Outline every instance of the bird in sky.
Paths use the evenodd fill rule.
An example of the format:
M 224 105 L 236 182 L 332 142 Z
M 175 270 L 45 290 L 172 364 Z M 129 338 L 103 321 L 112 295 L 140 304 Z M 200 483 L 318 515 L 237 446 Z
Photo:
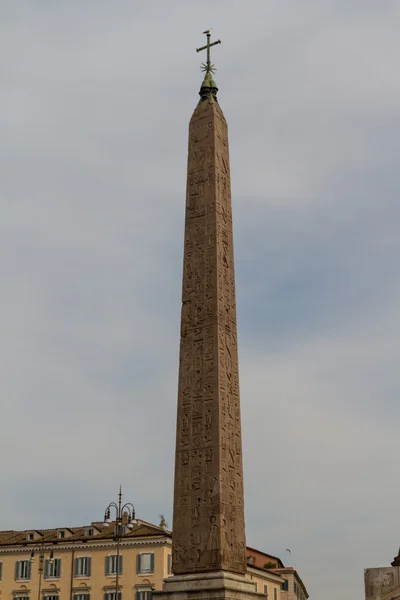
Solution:
M 289 549 L 284 550 L 286 551 L 290 553 L 291 553 L 291 550 Z
M 212 30 L 212 28 L 209 29 L 204 31 L 203 34 L 209 34 Z

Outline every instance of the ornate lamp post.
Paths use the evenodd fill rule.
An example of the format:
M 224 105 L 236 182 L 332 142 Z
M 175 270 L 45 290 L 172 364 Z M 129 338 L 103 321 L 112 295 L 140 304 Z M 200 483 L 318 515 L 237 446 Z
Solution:
M 39 575 L 38 594 L 38 600 L 40 600 L 41 588 L 42 579 L 44 568 L 44 557 L 45 559 L 44 550 L 44 538 L 42 538 L 40 549 L 39 560 L 38 571 Z M 53 550 L 51 550 L 49 557 L 49 564 L 53 564 L 54 562 Z M 31 553 L 30 560 L 31 564 L 35 561 L 35 552 L 33 549 Z
M 116 550 L 117 548 L 116 561 L 116 593 L 115 600 L 119 600 L 118 596 L 119 578 L 119 565 L 120 543 L 121 538 L 124 533 L 124 528 L 133 529 L 134 524 L 136 523 L 135 516 L 135 509 L 132 503 L 126 503 L 122 505 L 122 490 L 120 485 L 118 497 L 118 503 L 112 502 L 106 507 L 104 518 L 104 525 L 108 526 L 113 523 L 111 516 L 111 509 L 114 509 L 116 514 L 114 529 L 114 538 L 117 543 Z

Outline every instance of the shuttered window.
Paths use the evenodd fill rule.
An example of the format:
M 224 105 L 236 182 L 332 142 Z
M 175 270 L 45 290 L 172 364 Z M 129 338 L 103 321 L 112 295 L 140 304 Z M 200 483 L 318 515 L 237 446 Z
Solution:
M 0 562 L 0 582 L 2 579 L 2 562 Z
M 274 600 L 278 600 L 278 590 L 275 586 L 274 589 Z
M 74 594 L 74 600 L 90 600 L 90 594 L 88 593 L 81 593 L 77 594 Z
M 104 594 L 104 600 L 116 600 L 116 592 L 108 592 Z M 122 592 L 118 592 L 118 600 L 122 600 Z
M 167 564 L 167 568 L 168 574 L 171 574 L 172 572 L 172 554 L 170 554 L 168 555 Z
M 44 600 L 59 600 L 59 595 L 57 594 L 55 595 L 46 595 L 44 596 Z
M 74 562 L 74 573 L 75 577 L 91 577 L 91 557 L 77 557 Z
M 31 562 L 28 560 L 19 560 L 21 561 L 16 561 L 15 568 L 15 579 L 18 580 L 26 579 L 30 579 L 31 575 Z
M 135 600 L 152 600 L 152 591 L 150 590 L 141 590 L 136 592 L 136 596 Z
M 137 555 L 137 573 L 139 574 L 150 573 L 154 573 L 154 553 L 142 553 Z
M 51 579 L 52 578 L 59 578 L 61 574 L 61 560 L 60 558 L 56 558 L 51 560 L 47 559 L 45 562 L 45 578 Z
M 106 575 L 115 575 L 117 572 L 117 555 L 111 555 L 106 557 L 105 564 L 105 571 Z M 119 559 L 118 561 L 119 565 L 119 569 L 118 570 L 120 575 L 122 574 L 123 566 L 123 559 L 122 555 L 119 555 Z
M 264 585 L 264 594 L 268 599 L 268 585 Z

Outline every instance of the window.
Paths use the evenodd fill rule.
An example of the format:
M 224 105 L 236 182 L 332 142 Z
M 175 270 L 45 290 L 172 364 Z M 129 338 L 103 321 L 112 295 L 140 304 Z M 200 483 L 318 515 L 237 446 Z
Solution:
M 15 568 L 15 579 L 18 580 L 26 579 L 30 579 L 31 575 L 31 562 L 28 560 L 18 560 L 20 561 L 16 561 Z
M 82 576 L 90 577 L 91 575 L 91 557 L 79 557 L 75 559 L 74 570 L 74 576 L 77 577 L 84 577 Z
M 94 528 L 88 528 L 85 533 L 86 536 L 89 537 L 95 536 L 94 535 Z
M 154 573 L 154 553 L 142 553 L 137 555 L 137 574 L 150 573 Z
M 53 595 L 46 595 L 44 596 L 44 600 L 59 600 L 59 595 L 57 594 Z
M 264 587 L 264 594 L 268 599 L 268 585 L 265 584 Z
M 274 600 L 278 600 L 278 590 L 275 586 L 274 589 Z
M 29 600 L 29 596 L 15 596 L 15 600 Z
M 258 582 L 257 581 L 253 582 L 255 583 L 255 591 L 258 592 Z
M 297 584 L 298 583 L 294 582 L 294 592 L 297 596 Z
M 88 593 L 78 593 L 74 594 L 74 600 L 90 600 L 90 594 Z
M 34 540 L 34 533 L 30 533 L 32 532 L 29 533 L 28 532 L 26 537 L 27 541 L 31 541 Z
M 45 578 L 59 578 L 61 574 L 61 560 L 60 558 L 56 558 L 51 560 L 48 558 L 45 562 Z
M 61 539 L 65 538 L 65 531 L 63 530 L 59 530 L 58 533 L 58 538 Z
M 136 592 L 136 599 L 134 600 L 152 600 L 152 591 L 150 590 L 140 590 Z
M 111 555 L 106 557 L 105 566 L 106 575 L 115 575 L 117 571 L 117 555 Z M 118 571 L 120 575 L 122 572 L 123 559 L 122 555 L 119 555 L 119 567 Z
M 104 600 L 116 600 L 116 592 L 108 592 L 104 594 Z M 118 592 L 118 600 L 122 600 L 122 593 L 120 592 Z
M 171 574 L 172 572 L 172 554 L 169 554 L 167 560 L 167 568 L 168 574 Z

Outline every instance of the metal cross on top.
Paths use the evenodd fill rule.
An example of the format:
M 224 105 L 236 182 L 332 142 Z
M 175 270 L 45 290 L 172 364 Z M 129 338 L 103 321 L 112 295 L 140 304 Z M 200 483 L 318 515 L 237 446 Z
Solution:
M 206 34 L 207 38 L 207 44 L 204 46 L 196 49 L 196 53 L 206 49 L 207 51 L 207 62 L 202 64 L 202 71 L 203 71 L 207 73 L 214 73 L 215 69 L 215 68 L 213 64 L 211 64 L 210 57 L 210 48 L 213 46 L 221 43 L 221 39 L 211 43 L 210 39 L 211 37 L 211 30 L 207 30 L 202 33 Z

